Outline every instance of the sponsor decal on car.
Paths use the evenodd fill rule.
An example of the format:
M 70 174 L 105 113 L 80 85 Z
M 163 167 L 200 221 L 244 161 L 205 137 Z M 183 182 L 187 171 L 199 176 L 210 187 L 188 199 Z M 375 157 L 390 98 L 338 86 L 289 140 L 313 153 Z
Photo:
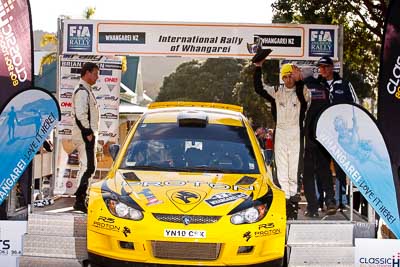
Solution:
M 258 227 L 259 230 L 263 229 L 274 228 L 274 223 L 267 223 L 265 224 L 260 224 Z
M 143 195 L 147 200 L 149 202 L 145 204 L 148 206 L 150 206 L 163 203 L 162 201 L 157 199 L 151 191 L 150 189 L 146 188 L 136 194 L 141 195 Z
M 149 181 L 131 182 L 127 183 L 131 186 L 137 186 L 146 187 L 153 186 L 157 187 L 170 186 L 184 186 L 189 185 L 187 186 L 202 187 L 204 184 L 213 189 L 230 190 L 237 191 L 241 190 L 250 191 L 254 191 L 255 189 L 253 185 L 246 186 L 232 185 L 225 184 L 221 183 L 213 183 L 201 181 L 193 181 L 173 180 L 169 180 L 167 181 Z
M 112 224 L 96 221 L 94 221 L 92 226 L 105 230 L 113 231 L 118 232 L 120 231 L 120 227 Z
M 99 216 L 98 221 L 101 221 L 107 223 L 114 223 L 115 221 L 115 219 L 114 218 L 110 218 L 103 216 Z
M 173 193 L 171 198 L 172 200 L 173 201 L 179 204 L 193 204 L 199 202 L 201 199 L 201 197 L 197 192 L 193 191 L 185 190 L 181 190 Z
M 243 193 L 220 193 L 215 195 L 214 195 L 209 199 L 204 200 L 210 205 L 214 207 L 220 205 L 235 201 L 238 199 L 242 198 L 246 198 L 249 196 Z
M 123 233 L 125 237 L 129 237 L 128 236 L 131 232 L 131 231 L 128 227 L 124 226 L 122 233 Z
M 164 237 L 171 237 L 190 238 L 206 238 L 206 231 L 204 230 L 193 230 L 175 229 L 164 229 Z
M 268 236 L 273 235 L 280 234 L 281 232 L 280 228 L 276 228 L 267 230 L 259 231 L 255 231 L 254 233 L 254 237 L 256 238 Z

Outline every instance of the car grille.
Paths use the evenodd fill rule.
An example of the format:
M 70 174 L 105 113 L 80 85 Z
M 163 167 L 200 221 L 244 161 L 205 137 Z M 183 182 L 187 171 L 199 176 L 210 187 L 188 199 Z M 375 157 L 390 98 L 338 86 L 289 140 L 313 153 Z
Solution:
M 177 223 L 183 223 L 183 218 L 188 216 L 190 220 L 189 224 L 209 224 L 217 222 L 221 217 L 219 216 L 211 216 L 195 215 L 191 215 L 171 214 L 164 214 L 154 213 L 153 215 L 157 220 L 166 222 Z
M 217 259 L 221 248 L 221 244 L 217 243 L 203 243 L 181 242 L 172 242 L 156 241 L 152 241 L 153 256 L 157 258 L 173 259 L 192 260 L 213 260 Z

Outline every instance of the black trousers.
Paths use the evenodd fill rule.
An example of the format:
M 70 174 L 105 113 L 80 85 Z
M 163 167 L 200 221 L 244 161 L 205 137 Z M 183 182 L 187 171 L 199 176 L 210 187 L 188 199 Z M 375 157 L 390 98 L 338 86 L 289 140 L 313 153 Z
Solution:
M 86 169 L 82 175 L 79 186 L 75 194 L 76 196 L 76 202 L 81 202 L 85 201 L 85 197 L 86 198 L 89 179 L 94 173 L 95 171 L 95 138 L 93 137 L 92 141 L 88 142 L 90 141 L 85 140 L 85 149 L 84 151 L 86 155 L 81 156 L 80 154 L 79 156 L 81 161 L 86 160 Z
M 322 191 L 325 192 L 325 202 L 326 206 L 336 206 L 335 199 L 334 188 L 332 180 L 332 176 L 330 170 L 330 163 L 331 157 L 327 151 L 316 141 L 306 137 L 305 143 L 304 158 L 304 166 L 303 179 L 304 193 L 308 204 L 307 207 L 308 211 L 312 212 L 316 212 L 318 210 L 319 204 L 318 200 L 316 196 L 316 178 L 318 179 L 322 187 Z

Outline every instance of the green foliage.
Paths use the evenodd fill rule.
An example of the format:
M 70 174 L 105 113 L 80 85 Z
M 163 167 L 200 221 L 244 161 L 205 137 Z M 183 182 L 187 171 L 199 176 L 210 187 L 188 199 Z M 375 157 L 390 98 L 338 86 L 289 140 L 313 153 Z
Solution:
M 232 91 L 240 76 L 240 73 L 246 61 L 239 59 L 232 59 L 228 58 L 224 59 L 219 59 L 211 58 L 204 61 L 193 60 L 182 64 L 177 68 L 175 72 L 164 78 L 164 80 L 156 101 L 177 101 L 182 100 L 193 101 L 214 102 L 234 104 L 238 103 L 233 99 Z
M 382 0 L 378 1 L 372 0 L 278 0 L 272 5 L 274 14 L 273 23 L 279 23 L 326 24 L 336 24 L 343 25 L 344 33 L 343 53 L 344 73 L 345 78 L 348 78 L 353 84 L 359 97 L 362 98 L 375 96 L 374 92 L 377 88 L 380 53 L 380 47 L 383 34 L 383 30 L 384 20 L 388 5 L 389 0 Z

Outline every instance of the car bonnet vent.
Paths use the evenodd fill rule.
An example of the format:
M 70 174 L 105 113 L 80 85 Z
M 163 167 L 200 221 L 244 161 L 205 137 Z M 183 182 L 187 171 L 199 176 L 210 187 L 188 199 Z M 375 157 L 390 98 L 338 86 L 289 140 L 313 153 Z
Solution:
M 206 126 L 208 122 L 208 116 L 205 112 L 199 111 L 184 111 L 180 113 L 179 113 L 177 117 L 178 122 L 180 127 L 206 127 Z

